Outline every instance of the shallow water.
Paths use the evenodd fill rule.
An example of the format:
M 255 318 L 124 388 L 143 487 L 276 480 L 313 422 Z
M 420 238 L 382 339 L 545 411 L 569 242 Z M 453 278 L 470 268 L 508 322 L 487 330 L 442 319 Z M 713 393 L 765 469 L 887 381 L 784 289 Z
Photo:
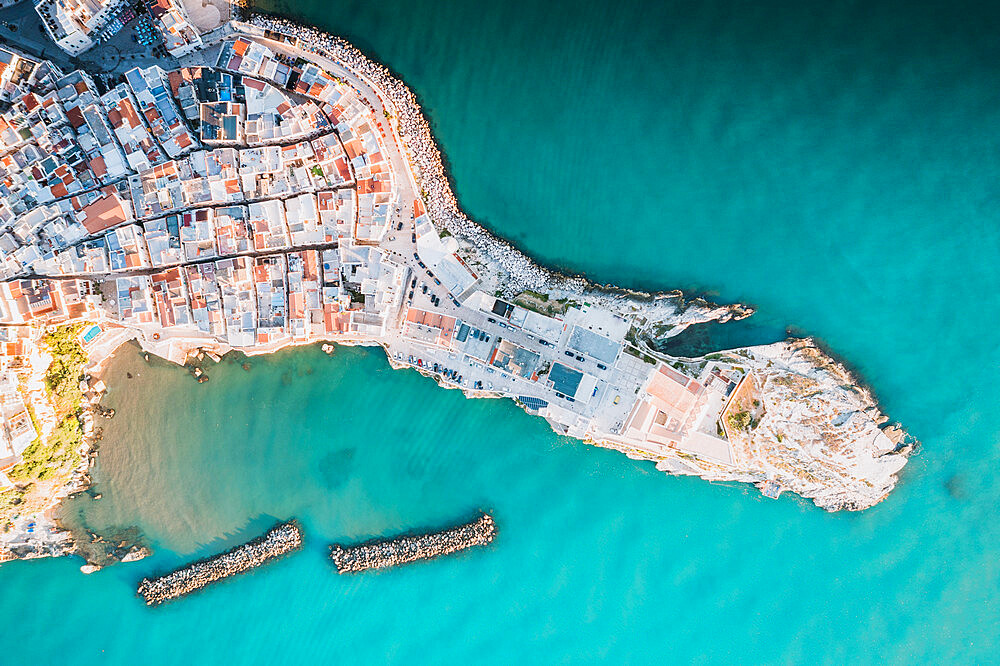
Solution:
M 646 464 L 562 439 L 506 402 L 465 400 L 410 372 L 391 372 L 380 350 L 338 350 L 333 360 L 311 348 L 212 369 L 204 386 L 166 364 L 145 365 L 131 349 L 116 361 L 108 404 L 117 408 L 95 474 L 103 499 L 69 507 L 95 529 L 140 525 L 156 547 L 155 558 L 82 577 L 72 559 L 0 566 L 0 624 L 18 629 L 5 654 L 41 662 L 118 663 L 141 653 L 151 663 L 293 663 L 340 656 L 361 662 L 648 662 L 652 661 L 995 662 L 1000 631 L 996 460 L 1000 451 L 1000 396 L 995 383 L 1000 241 L 995 184 L 999 172 L 1000 8 L 972 2 L 874 3 L 529 3 L 294 3 L 295 14 L 347 36 L 401 74 L 418 92 L 449 158 L 462 203 L 472 215 L 549 263 L 630 287 L 695 289 L 759 306 L 755 327 L 779 334 L 788 325 L 823 339 L 869 380 L 891 418 L 903 421 L 923 444 L 888 501 L 862 514 L 826 514 L 788 495 L 770 502 L 747 488 L 665 477 Z M 370 576 L 338 577 L 324 559 L 326 542 L 442 525 L 481 506 L 494 509 L 501 535 L 487 550 Z M 148 611 L 133 594 L 137 579 L 261 533 L 273 519 L 301 518 L 308 537 L 306 552 L 173 605 Z

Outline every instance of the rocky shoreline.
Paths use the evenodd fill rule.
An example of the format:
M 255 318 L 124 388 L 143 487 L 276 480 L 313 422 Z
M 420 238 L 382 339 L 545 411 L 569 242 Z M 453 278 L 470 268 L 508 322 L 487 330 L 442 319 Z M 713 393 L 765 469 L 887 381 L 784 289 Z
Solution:
M 482 513 L 479 517 L 470 522 L 440 531 L 417 535 L 404 535 L 387 539 L 377 539 L 350 546 L 336 544 L 332 546 L 330 556 L 340 574 L 355 573 L 371 569 L 381 569 L 439 557 L 477 546 L 489 545 L 498 534 L 495 522 L 490 514 Z
M 300 549 L 303 543 L 302 530 L 295 520 L 279 524 L 260 537 L 215 556 L 198 561 L 159 577 L 145 578 L 138 584 L 137 592 L 150 607 L 185 596 L 217 581 L 254 569 L 269 561 Z
M 640 310 L 651 319 L 663 322 L 673 322 L 682 314 L 684 322 L 668 335 L 678 334 L 688 324 L 714 320 L 724 321 L 749 316 L 754 309 L 743 304 L 717 305 L 699 297 L 686 299 L 680 290 L 653 293 L 594 283 L 580 275 L 566 275 L 542 266 L 509 242 L 497 236 L 473 220 L 461 210 L 445 166 L 444 159 L 415 94 L 385 66 L 371 59 L 343 38 L 281 18 L 254 13 L 247 21 L 248 25 L 271 33 L 268 37 L 292 40 L 297 48 L 331 59 L 365 80 L 379 95 L 386 107 L 394 110 L 394 118 L 387 124 L 397 132 L 409 159 L 411 169 L 431 221 L 472 247 L 483 265 L 494 271 L 496 286 L 508 298 L 527 290 L 544 292 L 555 298 L 585 297 L 615 311 L 632 314 Z

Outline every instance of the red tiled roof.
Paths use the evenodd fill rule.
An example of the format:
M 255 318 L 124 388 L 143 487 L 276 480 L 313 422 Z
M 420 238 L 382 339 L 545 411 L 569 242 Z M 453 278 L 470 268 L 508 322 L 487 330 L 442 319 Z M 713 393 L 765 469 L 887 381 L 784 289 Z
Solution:
M 82 223 L 91 235 L 127 221 L 126 213 L 118 199 L 113 196 L 106 196 L 84 207 L 83 211 L 86 217 Z

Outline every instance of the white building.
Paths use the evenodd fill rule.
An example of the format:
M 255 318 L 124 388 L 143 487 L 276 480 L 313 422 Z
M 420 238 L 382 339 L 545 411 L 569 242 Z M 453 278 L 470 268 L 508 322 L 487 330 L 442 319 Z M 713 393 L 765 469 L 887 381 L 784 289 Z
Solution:
M 125 0 L 40 0 L 34 6 L 52 40 L 62 49 L 74 57 L 94 46 L 96 34 L 112 20 L 118 11 L 128 4 Z

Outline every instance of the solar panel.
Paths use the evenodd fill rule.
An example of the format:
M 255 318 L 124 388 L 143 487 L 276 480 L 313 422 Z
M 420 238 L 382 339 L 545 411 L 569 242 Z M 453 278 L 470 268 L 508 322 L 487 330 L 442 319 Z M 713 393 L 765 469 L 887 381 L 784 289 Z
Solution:
M 523 396 L 519 396 L 518 400 L 527 407 L 534 410 L 538 410 L 547 406 L 548 402 L 535 397 Z

